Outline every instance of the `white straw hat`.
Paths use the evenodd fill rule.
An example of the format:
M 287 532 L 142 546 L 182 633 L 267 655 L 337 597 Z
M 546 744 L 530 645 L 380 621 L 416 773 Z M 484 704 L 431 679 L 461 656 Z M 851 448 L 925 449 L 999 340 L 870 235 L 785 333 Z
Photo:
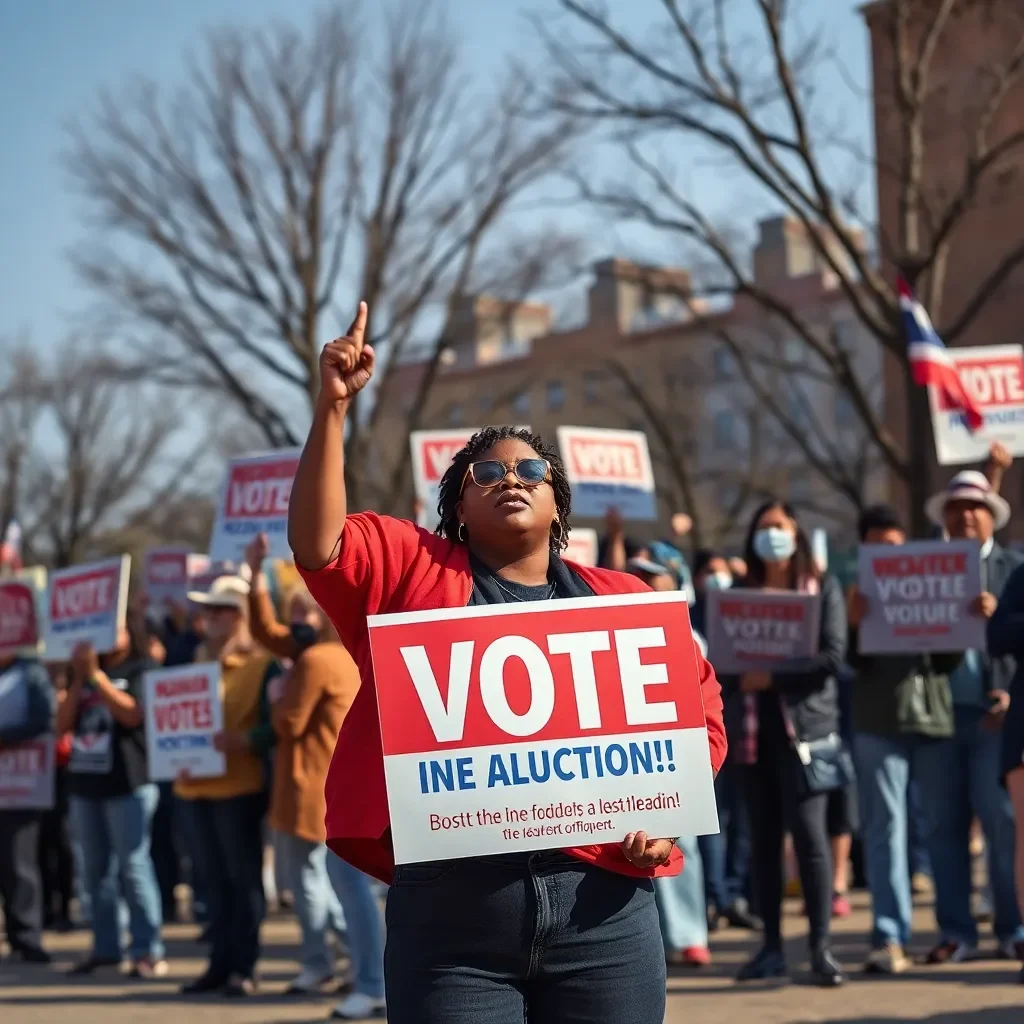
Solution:
M 958 473 L 949 481 L 946 488 L 930 497 L 925 504 L 925 512 L 936 525 L 944 526 L 943 516 L 946 505 L 953 501 L 970 501 L 985 505 L 990 511 L 993 517 L 995 530 L 999 530 L 1006 526 L 1010 519 L 1011 511 L 1008 502 L 992 490 L 990 483 L 983 473 L 975 470 L 966 470 Z
M 246 610 L 250 588 L 250 584 L 239 576 L 235 575 L 227 575 L 219 577 L 213 581 L 208 591 L 191 591 L 187 593 L 188 600 L 196 604 L 208 607 L 229 607 L 242 611 Z

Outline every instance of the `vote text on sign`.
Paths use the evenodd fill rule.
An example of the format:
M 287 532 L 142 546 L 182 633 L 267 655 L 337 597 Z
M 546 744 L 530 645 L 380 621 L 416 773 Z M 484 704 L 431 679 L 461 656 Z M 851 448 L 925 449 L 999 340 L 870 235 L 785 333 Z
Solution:
M 123 627 L 126 617 L 130 568 L 130 555 L 118 557 L 50 572 L 48 591 L 48 617 L 45 650 L 46 659 L 56 661 L 69 660 L 77 644 L 88 641 L 99 654 L 115 650 L 119 630 Z
M 969 612 L 970 603 L 982 592 L 980 547 L 977 541 L 960 541 L 920 541 L 900 545 L 864 545 L 859 549 L 858 586 L 867 603 L 867 612 L 860 626 L 858 640 L 860 652 L 866 654 L 960 651 L 970 649 L 985 650 L 986 624 L 984 619 Z
M 294 448 L 240 457 L 229 462 L 211 536 L 209 556 L 212 561 L 223 561 L 242 564 L 246 546 L 257 534 L 263 532 L 269 536 L 269 558 L 291 560 L 292 555 L 287 541 L 287 518 L 291 489 L 301 450 Z
M 455 454 L 464 447 L 477 428 L 455 430 L 439 430 L 417 431 L 410 434 L 410 444 L 415 497 L 422 507 L 418 520 L 419 525 L 432 531 L 438 523 L 437 506 L 441 479 L 451 463 Z
M 723 591 L 711 590 L 707 592 L 706 636 L 710 660 L 718 674 L 737 674 L 749 671 L 773 671 L 788 660 L 811 656 L 817 653 L 819 644 L 820 600 L 817 595 L 783 591 L 737 589 Z
M 642 829 L 654 838 L 718 832 L 709 748 L 694 645 L 684 596 L 674 592 L 429 611 L 371 617 L 368 621 L 377 692 L 396 863 L 619 842 L 631 831 Z
M 985 459 L 993 442 L 1002 442 L 1014 456 L 1024 455 L 1024 349 L 1019 344 L 983 347 L 951 348 L 949 353 L 966 391 L 971 395 L 983 414 L 984 422 L 981 428 L 973 433 L 967 429 L 961 413 L 951 407 L 945 395 L 934 388 L 929 388 L 929 398 L 937 458 L 941 465 L 977 463 Z
M 559 447 L 572 490 L 574 512 L 583 517 L 593 518 L 604 516 L 610 507 L 617 508 L 624 518 L 632 520 L 652 520 L 657 518 L 653 472 L 646 437 L 644 432 L 564 426 L 557 430 Z
M 46 570 L 40 567 L 35 567 L 18 572 L 13 576 L 0 579 L 0 658 L 38 656 L 43 645 L 43 628 L 46 585 Z

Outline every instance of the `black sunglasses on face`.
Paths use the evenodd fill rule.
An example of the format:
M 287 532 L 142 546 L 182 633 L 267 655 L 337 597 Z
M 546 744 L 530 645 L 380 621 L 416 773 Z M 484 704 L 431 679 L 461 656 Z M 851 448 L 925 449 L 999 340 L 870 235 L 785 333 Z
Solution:
M 527 458 L 519 460 L 510 466 L 499 460 L 487 460 L 470 464 L 463 481 L 461 491 L 465 489 L 466 484 L 470 479 L 480 488 L 490 488 L 498 486 L 511 469 L 516 480 L 525 487 L 534 487 L 550 479 L 551 468 L 546 460 L 538 458 Z

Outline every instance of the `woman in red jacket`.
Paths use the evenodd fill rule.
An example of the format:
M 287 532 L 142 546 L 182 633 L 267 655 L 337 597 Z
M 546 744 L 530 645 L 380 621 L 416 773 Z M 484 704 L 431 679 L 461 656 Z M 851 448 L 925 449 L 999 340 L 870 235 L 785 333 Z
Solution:
M 341 731 L 326 785 L 328 845 L 346 861 L 392 884 L 388 899 L 385 968 L 388 1019 L 393 1024 L 521 1023 L 523 1019 L 554 1024 L 600 1024 L 629 1018 L 637 1024 L 661 1024 L 665 1008 L 665 962 L 651 878 L 680 871 L 681 858 L 672 840 L 631 833 L 616 845 L 394 866 L 366 616 L 379 613 L 632 592 L 647 589 L 631 576 L 564 563 L 559 556 L 569 529 L 570 490 L 557 455 L 531 433 L 506 427 L 480 431 L 457 456 L 441 483 L 439 534 L 432 535 L 409 523 L 367 513 L 346 515 L 342 440 L 347 404 L 372 376 L 375 355 L 364 341 L 367 311 L 363 303 L 348 336 L 326 346 L 321 356 L 321 392 L 291 493 L 288 534 L 299 570 L 360 668 L 363 683 Z M 697 653 L 714 770 L 719 768 L 726 749 L 719 688 L 709 664 Z

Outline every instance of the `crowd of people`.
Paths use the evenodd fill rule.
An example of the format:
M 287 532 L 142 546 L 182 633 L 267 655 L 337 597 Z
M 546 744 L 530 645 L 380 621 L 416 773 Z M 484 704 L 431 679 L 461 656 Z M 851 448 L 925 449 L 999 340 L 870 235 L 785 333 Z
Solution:
M 348 335 L 326 347 L 321 360 L 322 390 L 290 498 L 289 535 L 300 577 L 275 607 L 267 582 L 265 537 L 252 541 L 245 564 L 158 619 L 138 594 L 116 649 L 99 655 L 83 644 L 65 666 L 19 658 L 0 665 L 0 699 L 18 710 L 0 718 L 0 749 L 55 731 L 58 760 L 56 805 L 49 812 L 0 811 L 0 889 L 11 956 L 25 964 L 47 964 L 43 928 L 91 928 L 91 953 L 70 971 L 78 977 L 123 966 L 140 981 L 168 974 L 161 928 L 181 913 L 175 894 L 187 882 L 210 962 L 181 992 L 245 997 L 256 989 L 267 898 L 291 906 L 301 929 L 300 970 L 288 990 L 299 996 L 340 989 L 334 1016 L 353 1020 L 386 1013 L 395 1023 L 463 1020 L 662 1021 L 668 965 L 707 966 L 710 930 L 727 926 L 761 933 L 761 949 L 739 972 L 738 981 L 784 977 L 781 907 L 791 885 L 804 897 L 812 978 L 825 987 L 840 986 L 845 974 L 830 946 L 831 921 L 850 912 L 851 844 L 871 898 L 874 925 L 863 964 L 872 973 L 898 973 L 909 967 L 912 892 L 933 886 L 938 937 L 927 963 L 959 962 L 980 954 L 971 862 L 977 828 L 987 850 L 987 901 L 999 958 L 1024 958 L 1024 688 L 1015 671 L 1024 649 L 1024 560 L 994 540 L 1010 513 L 998 490 L 1006 455 L 997 449 L 985 472 L 961 471 L 927 506 L 938 537 L 976 540 L 981 546 L 983 591 L 969 611 L 987 621 L 987 650 L 938 654 L 862 655 L 856 638 L 870 599 L 841 585 L 816 558 L 794 507 L 770 498 L 751 517 L 742 553 L 700 550 L 688 561 L 673 543 L 631 541 L 617 515 L 610 515 L 597 569 L 561 560 L 571 512 L 571 492 L 557 452 L 525 429 L 485 428 L 457 455 L 442 482 L 435 535 L 404 521 L 346 510 L 342 442 L 347 402 L 373 375 L 373 352 L 363 341 L 367 310 L 363 306 Z M 721 831 L 713 836 L 650 837 L 639 831 L 612 845 L 394 865 L 366 619 L 375 613 L 642 592 L 688 590 Z M 223 776 L 155 784 L 147 778 L 142 679 L 150 668 L 210 661 L 221 664 L 224 723 L 214 742 L 227 758 Z M 768 588 L 817 595 L 821 611 L 817 653 L 776 671 L 717 676 L 705 656 L 708 593 L 729 588 Z M 865 509 L 858 526 L 862 543 L 901 545 L 908 531 L 894 508 Z M 819 752 L 830 774 L 810 779 L 799 748 Z M 335 977 L 336 953 L 347 950 L 349 973 Z

